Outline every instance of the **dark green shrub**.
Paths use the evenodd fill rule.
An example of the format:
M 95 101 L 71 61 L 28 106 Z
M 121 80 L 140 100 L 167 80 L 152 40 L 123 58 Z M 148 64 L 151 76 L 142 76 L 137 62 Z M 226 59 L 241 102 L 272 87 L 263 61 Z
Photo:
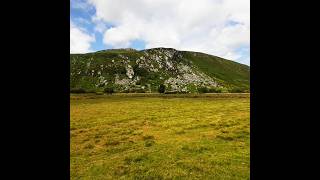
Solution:
M 222 89 L 220 88 L 211 88 L 207 91 L 209 91 L 209 93 L 221 93 L 222 91 Z
M 166 91 L 165 94 L 178 94 L 180 92 L 176 91 Z
M 104 93 L 110 94 L 114 93 L 114 88 L 112 87 L 108 87 L 104 89 Z
M 115 67 L 111 67 L 113 68 L 112 72 L 114 73 L 112 74 L 126 74 L 127 71 L 126 71 L 125 67 L 121 66 L 117 66 Z
M 198 92 L 201 93 L 208 93 L 209 91 L 210 90 L 206 87 L 200 87 L 199 89 L 198 87 Z
M 164 93 L 165 91 L 165 87 L 166 89 L 165 85 L 161 84 L 160 85 L 158 89 L 159 94 L 160 93 Z
M 133 67 L 134 73 L 135 71 L 134 76 L 139 76 L 144 77 L 148 76 L 149 72 L 144 68 L 139 67 L 136 63 Z
M 244 93 L 246 90 L 243 88 L 236 87 L 234 88 L 233 88 L 229 91 L 232 93 Z
M 70 88 L 70 93 L 86 93 L 86 91 L 82 88 L 72 88 L 71 90 Z

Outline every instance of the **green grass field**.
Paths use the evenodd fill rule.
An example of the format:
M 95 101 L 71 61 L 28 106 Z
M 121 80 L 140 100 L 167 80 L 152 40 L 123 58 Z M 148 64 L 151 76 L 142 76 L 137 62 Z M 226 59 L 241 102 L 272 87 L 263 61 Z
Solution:
M 71 179 L 249 179 L 250 165 L 250 99 L 248 94 L 185 95 L 181 96 L 177 95 L 126 95 L 116 94 L 114 95 L 71 95 L 70 99 L 71 117 Z

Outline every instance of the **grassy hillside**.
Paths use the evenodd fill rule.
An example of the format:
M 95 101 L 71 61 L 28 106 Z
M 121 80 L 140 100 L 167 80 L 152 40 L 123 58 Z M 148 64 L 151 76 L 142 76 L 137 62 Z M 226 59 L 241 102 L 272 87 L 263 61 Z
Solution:
M 220 80 L 227 86 L 234 86 L 241 87 L 249 89 L 250 87 L 250 70 L 249 66 L 232 61 L 228 60 L 218 57 L 206 54 L 200 53 L 188 52 L 184 52 L 185 54 L 185 58 L 192 60 L 197 67 L 207 74 L 212 77 L 215 77 Z
M 220 88 L 227 91 L 234 88 L 240 88 L 249 90 L 250 86 L 250 68 L 248 66 L 214 56 L 196 52 L 179 51 L 169 48 L 155 48 L 139 51 L 132 49 L 116 49 L 99 51 L 94 53 L 82 54 L 70 54 L 71 75 L 70 86 L 71 89 L 78 88 L 82 88 L 86 90 L 101 91 L 107 87 L 111 87 L 120 92 L 128 92 L 140 90 L 144 92 L 155 92 L 160 84 L 165 84 L 167 91 L 190 92 L 198 92 L 200 88 L 204 87 L 209 88 Z

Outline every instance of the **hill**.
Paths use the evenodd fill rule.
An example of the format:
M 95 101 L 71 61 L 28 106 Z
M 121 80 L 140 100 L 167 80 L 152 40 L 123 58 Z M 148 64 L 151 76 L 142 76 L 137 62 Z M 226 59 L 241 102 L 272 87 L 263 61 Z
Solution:
M 250 87 L 250 70 L 249 66 L 238 63 L 215 56 L 198 52 L 184 51 L 180 51 L 170 48 L 155 48 L 138 51 L 133 49 L 114 49 L 99 51 L 93 53 L 81 54 L 70 54 L 70 89 L 83 89 L 87 91 L 101 91 L 108 87 L 113 89 L 117 92 L 156 92 L 160 84 L 166 85 L 166 91 L 183 92 L 192 92 L 207 91 L 211 92 L 222 91 L 228 92 L 233 91 L 249 91 Z

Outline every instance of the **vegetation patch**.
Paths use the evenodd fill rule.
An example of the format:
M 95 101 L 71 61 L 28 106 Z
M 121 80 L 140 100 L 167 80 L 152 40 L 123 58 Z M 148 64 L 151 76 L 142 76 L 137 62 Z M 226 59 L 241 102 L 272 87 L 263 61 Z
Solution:
M 70 156 L 70 179 L 250 179 L 250 94 L 226 94 L 222 93 L 186 94 L 160 94 L 140 93 L 134 94 L 114 93 L 110 95 L 80 94 L 70 94 L 70 125 L 71 133 Z
M 156 92 L 163 93 L 168 92 L 191 93 L 223 93 L 227 92 L 236 93 L 250 92 L 250 67 L 242 64 L 211 55 L 196 52 L 180 51 L 170 48 L 154 48 L 140 51 L 114 50 L 100 51 L 92 53 L 82 54 L 70 54 L 70 93 L 88 93 L 103 92 L 111 94 L 109 90 L 105 91 L 107 87 L 113 87 L 113 92 L 138 93 L 147 93 Z

